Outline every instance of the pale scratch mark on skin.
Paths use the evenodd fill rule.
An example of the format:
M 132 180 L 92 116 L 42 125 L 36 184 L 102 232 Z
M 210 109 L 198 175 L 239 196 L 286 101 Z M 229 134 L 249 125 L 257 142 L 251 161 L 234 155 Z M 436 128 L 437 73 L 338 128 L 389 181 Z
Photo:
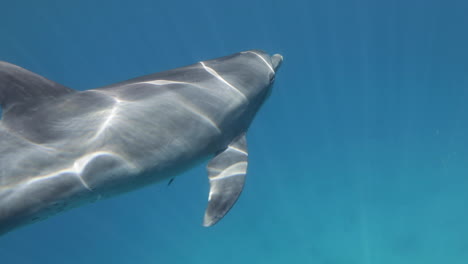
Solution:
M 112 107 L 112 109 L 106 111 L 106 112 L 109 111 L 110 112 L 98 130 L 93 138 L 95 139 L 101 136 L 112 124 L 113 119 L 115 119 L 117 115 L 118 106 L 116 105 Z
M 241 161 L 230 166 L 225 169 L 220 173 L 209 180 L 214 181 L 223 179 L 236 176 L 245 174 L 246 168 L 248 163 L 245 161 Z
M 167 80 L 156 80 L 152 81 L 141 82 L 139 83 L 144 83 L 158 85 L 176 84 L 189 84 L 191 83 L 177 81 Z
M 271 65 L 260 55 L 255 52 L 251 51 L 246 51 L 248 52 L 241 52 L 245 54 L 246 53 L 251 53 L 255 55 L 261 59 L 268 67 L 271 71 L 271 72 L 275 73 L 275 72 Z
M 228 148 L 234 150 L 243 154 L 246 156 L 248 156 L 248 153 L 238 148 L 232 146 L 228 146 Z
M 118 157 L 124 160 L 123 158 L 118 155 L 111 152 L 103 151 L 97 151 L 89 154 L 86 154 L 79 158 L 70 166 L 66 168 L 52 172 L 52 173 L 37 176 L 32 179 L 25 180 L 21 182 L 16 183 L 13 185 L 22 185 L 26 186 L 38 182 L 51 179 L 56 177 L 60 177 L 64 174 L 71 173 L 74 177 L 78 177 L 83 186 L 90 191 L 94 191 L 90 187 L 82 177 L 82 173 L 88 164 L 94 159 L 100 156 L 109 156 Z M 134 171 L 138 169 L 134 164 L 128 163 Z M 7 185 L 1 187 L 0 190 L 5 189 L 11 188 L 11 186 Z
M 235 91 L 245 100 L 247 100 L 246 96 L 238 89 L 234 86 L 228 82 L 213 69 L 212 68 L 205 65 L 204 62 L 200 62 L 200 63 L 206 71 L 219 80 Z
M 212 182 L 232 177 L 243 176 L 245 176 L 245 174 L 247 167 L 248 163 L 244 161 L 242 161 L 234 164 L 226 168 L 214 177 L 210 177 L 210 182 Z M 219 190 L 211 188 L 210 189 L 210 190 L 208 198 L 209 202 L 211 199 L 213 194 Z
M 214 128 L 215 128 L 218 134 L 221 134 L 221 131 L 217 124 L 204 113 L 199 109 L 195 106 L 193 105 L 183 98 L 178 98 L 183 102 L 182 106 L 190 112 L 194 114 L 202 119 Z M 142 82 L 142 83 L 154 85 L 158 86 L 162 86 L 170 84 L 185 84 L 192 85 L 201 88 L 203 88 L 196 85 L 190 83 L 184 82 L 175 81 L 167 80 L 156 80 L 152 81 Z

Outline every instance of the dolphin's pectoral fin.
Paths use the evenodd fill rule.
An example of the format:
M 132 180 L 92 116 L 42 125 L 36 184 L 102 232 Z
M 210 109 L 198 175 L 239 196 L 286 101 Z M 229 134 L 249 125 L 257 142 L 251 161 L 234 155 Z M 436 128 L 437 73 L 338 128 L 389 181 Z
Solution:
M 248 155 L 245 134 L 243 134 L 233 141 L 228 147 L 213 158 L 208 164 L 207 168 L 209 176 L 210 186 L 209 200 L 204 219 L 204 226 L 211 226 L 217 223 L 231 208 L 237 200 L 243 188 L 248 164 Z
M 62 95 L 74 92 L 75 91 L 62 85 L 54 82 L 20 67 L 6 62 L 0 61 L 0 106 L 5 110 L 10 106 L 15 104 L 22 103 L 30 99 L 36 100 L 38 98 L 55 98 Z

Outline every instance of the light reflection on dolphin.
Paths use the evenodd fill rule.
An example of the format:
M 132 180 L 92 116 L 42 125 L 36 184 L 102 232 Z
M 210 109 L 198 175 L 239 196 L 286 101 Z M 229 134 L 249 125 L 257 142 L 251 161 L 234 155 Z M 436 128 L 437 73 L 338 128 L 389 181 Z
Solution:
M 252 50 L 126 81 L 96 89 L 84 91 L 76 91 L 46 79 L 17 66 L 0 61 L 0 102 L 3 112 L 0 129 L 0 234 L 43 219 L 70 208 L 135 189 L 148 184 L 171 178 L 205 160 L 210 159 L 207 167 L 210 184 L 209 202 L 205 213 L 204 226 L 211 226 L 220 220 L 230 209 L 236 201 L 242 190 L 247 169 L 247 147 L 245 135 L 253 118 L 270 93 L 276 72 L 282 61 L 281 55 L 270 55 L 258 50 Z

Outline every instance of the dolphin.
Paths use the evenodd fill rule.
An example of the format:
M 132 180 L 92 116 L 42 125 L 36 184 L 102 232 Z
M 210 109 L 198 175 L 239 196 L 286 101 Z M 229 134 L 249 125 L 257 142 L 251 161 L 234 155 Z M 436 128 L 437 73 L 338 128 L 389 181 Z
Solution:
M 276 73 L 282 61 L 282 56 L 278 54 L 271 56 L 261 50 L 250 50 L 235 54 L 129 80 L 95 89 L 80 91 L 74 90 L 7 62 L 0 62 L 0 104 L 2 111 L 0 126 L 0 235 L 21 227 L 47 218 L 65 210 L 136 189 L 157 182 L 168 180 L 202 162 L 208 161 L 207 168 L 210 188 L 203 226 L 211 226 L 218 222 L 232 207 L 242 191 L 247 170 L 248 160 L 246 133 L 256 113 L 270 94 Z

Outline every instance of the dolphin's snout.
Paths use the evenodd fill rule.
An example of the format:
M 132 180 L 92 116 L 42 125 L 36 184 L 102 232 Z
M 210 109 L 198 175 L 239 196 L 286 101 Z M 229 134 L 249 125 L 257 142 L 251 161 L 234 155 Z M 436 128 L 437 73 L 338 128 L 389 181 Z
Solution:
M 272 67 L 274 68 L 275 72 L 278 70 L 281 65 L 281 64 L 283 60 L 283 56 L 279 54 L 275 54 L 271 57 Z

